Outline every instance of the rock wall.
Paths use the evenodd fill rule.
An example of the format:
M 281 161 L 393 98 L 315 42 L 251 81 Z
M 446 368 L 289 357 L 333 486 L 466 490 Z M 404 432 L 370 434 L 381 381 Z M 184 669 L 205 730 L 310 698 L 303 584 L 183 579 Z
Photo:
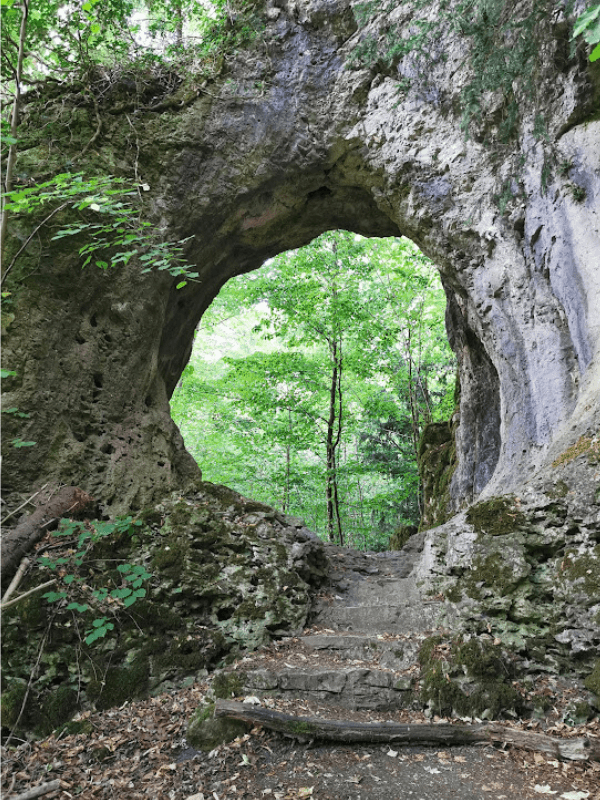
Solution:
M 393 23 L 408 31 L 417 12 L 404 5 L 359 29 L 348 0 L 269 0 L 258 10 L 265 29 L 250 43 L 224 55 L 219 71 L 181 100 L 148 80 L 143 92 L 131 97 L 115 76 L 98 83 L 102 133 L 81 157 L 97 126 L 94 108 L 77 87 L 63 88 L 59 97 L 30 97 L 23 120 L 18 171 L 22 182 L 34 182 L 69 167 L 125 175 L 149 184 L 145 207 L 169 239 L 191 236 L 186 253 L 201 277 L 180 291 L 169 276 L 142 276 L 134 263 L 109 273 L 81 268 L 72 243 L 51 241 L 52 229 L 41 228 L 7 282 L 13 304 L 4 346 L 5 363 L 18 374 L 6 381 L 7 403 L 32 416 L 7 422 L 7 441 L 18 435 L 38 443 L 33 448 L 6 448 L 5 488 L 22 491 L 51 477 L 79 485 L 113 510 L 143 505 L 200 478 L 169 415 L 169 398 L 188 359 L 195 326 L 227 279 L 260 266 L 270 255 L 305 244 L 326 229 L 346 228 L 368 236 L 407 235 L 438 265 L 448 298 L 448 331 L 459 361 L 462 392 L 452 496 L 455 506 L 480 496 L 509 491 L 585 433 L 597 429 L 600 368 L 600 200 L 600 122 L 597 117 L 599 65 L 590 65 L 583 53 L 567 54 L 568 27 L 561 10 L 539 26 L 541 58 L 535 97 L 520 97 L 521 116 L 515 137 L 505 145 L 498 140 L 502 105 L 466 138 L 461 122 L 461 91 L 470 77 L 469 39 L 446 27 L 439 32 L 437 46 L 446 56 L 421 59 L 419 77 L 405 93 L 403 79 L 415 71 L 412 54 L 347 70 L 346 61 L 370 30 Z M 13 253 L 30 233 L 34 223 L 24 218 L 16 225 Z M 547 121 L 544 135 L 535 134 L 540 114 Z

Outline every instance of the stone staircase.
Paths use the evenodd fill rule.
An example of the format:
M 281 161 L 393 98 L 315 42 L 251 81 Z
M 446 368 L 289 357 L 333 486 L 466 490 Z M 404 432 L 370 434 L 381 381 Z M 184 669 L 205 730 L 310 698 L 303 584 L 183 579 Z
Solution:
M 336 707 L 356 711 L 389 711 L 410 707 L 413 698 L 411 683 L 418 673 L 417 655 L 422 642 L 437 626 L 443 604 L 423 596 L 413 573 L 418 556 L 421 537 L 417 536 L 403 551 L 391 553 L 364 553 L 328 545 L 327 550 L 331 565 L 329 584 L 315 602 L 307 628 L 301 636 L 286 638 L 237 662 L 234 668 L 239 674 L 245 695 L 265 698 L 276 696 L 279 700 L 304 701 L 313 711 L 319 707 Z

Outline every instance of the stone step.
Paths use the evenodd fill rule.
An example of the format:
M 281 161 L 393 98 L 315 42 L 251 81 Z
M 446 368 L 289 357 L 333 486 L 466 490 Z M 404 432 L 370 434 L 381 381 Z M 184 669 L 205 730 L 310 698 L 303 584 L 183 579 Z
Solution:
M 359 660 L 367 662 L 375 662 L 377 666 L 387 669 L 398 670 L 405 670 L 417 662 L 419 649 L 425 636 L 405 636 L 394 638 L 352 634 L 336 634 L 318 633 L 303 636 L 301 640 L 306 649 L 347 661 L 354 660 Z
M 276 670 L 265 668 L 247 672 L 244 684 L 244 691 L 248 694 L 262 697 L 273 695 L 286 699 L 303 700 L 343 707 L 354 710 L 389 710 L 409 707 L 412 700 L 411 677 L 397 671 L 357 667 L 343 669 L 335 668 L 290 669 Z
M 400 634 L 409 632 L 424 632 L 436 628 L 442 607 L 442 603 L 430 602 L 412 605 L 397 605 L 381 604 L 353 606 L 321 603 L 316 607 L 310 623 L 321 627 L 367 634 Z

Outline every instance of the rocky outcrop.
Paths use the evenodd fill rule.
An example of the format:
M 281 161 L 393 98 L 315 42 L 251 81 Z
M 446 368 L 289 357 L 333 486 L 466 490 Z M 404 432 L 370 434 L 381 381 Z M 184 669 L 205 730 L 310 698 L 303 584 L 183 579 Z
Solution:
M 453 631 L 492 638 L 525 660 L 530 671 L 552 674 L 578 673 L 599 697 L 595 677 L 600 662 L 600 439 L 597 435 L 581 437 L 577 443 L 556 457 L 548 471 L 534 479 L 517 493 L 489 498 L 477 503 L 442 526 L 425 533 L 425 545 L 417 573 L 433 595 L 445 597 L 449 623 Z
M 41 228 L 7 281 L 12 304 L 4 350 L 6 365 L 18 373 L 6 381 L 7 404 L 31 416 L 9 420 L 6 440 L 21 436 L 37 446 L 6 451 L 5 487 L 21 490 L 50 478 L 78 485 L 112 509 L 144 506 L 170 491 L 190 486 L 200 476 L 169 416 L 169 398 L 188 359 L 196 324 L 222 285 L 234 275 L 254 269 L 277 252 L 305 244 L 326 229 L 347 228 L 368 236 L 407 235 L 438 265 L 448 300 L 448 331 L 460 365 L 461 405 L 456 441 L 457 463 L 450 490 L 453 505 L 517 489 L 521 481 L 598 425 L 600 283 L 598 279 L 600 123 L 597 118 L 598 67 L 567 46 L 568 28 L 562 9 L 544 17 L 535 31 L 538 59 L 534 91 L 518 95 L 519 115 L 510 138 L 503 142 L 505 112 L 500 95 L 485 99 L 490 111 L 465 135 L 461 92 L 472 77 L 473 40 L 440 22 L 431 49 L 419 55 L 399 46 L 394 57 L 348 62 L 359 46 L 384 39 L 386 30 L 405 37 L 422 11 L 402 4 L 359 27 L 348 0 L 270 0 L 255 8 L 257 37 L 223 56 L 210 80 L 193 81 L 190 96 L 178 98 L 147 80 L 148 92 L 129 97 L 117 79 L 107 77 L 99 94 L 102 131 L 87 148 L 97 128 L 95 109 L 77 88 L 64 89 L 60 97 L 28 100 L 20 134 L 19 178 L 27 184 L 69 168 L 129 176 L 151 187 L 143 203 L 169 239 L 189 237 L 185 254 L 197 267 L 199 280 L 178 291 L 169 275 L 142 275 L 134 262 L 107 273 L 89 267 L 83 271 L 72 243 L 51 241 L 52 229 Z M 28 236 L 34 223 L 18 221 L 13 253 Z
M 193 680 L 234 654 L 302 629 L 310 609 L 311 597 L 325 579 L 328 567 L 324 545 L 295 518 L 287 517 L 223 487 L 204 482 L 193 494 L 163 499 L 162 503 L 144 510 L 137 520 L 119 525 L 107 535 L 97 535 L 107 524 L 97 521 L 88 526 L 83 555 L 79 562 L 72 535 L 48 542 L 39 554 L 57 563 L 54 570 L 37 558 L 18 594 L 55 576 L 54 596 L 47 600 L 41 591 L 30 594 L 3 610 L 3 645 L 2 726 L 44 735 L 69 719 L 77 709 L 108 708 L 148 693 L 164 691 L 186 679 Z M 140 594 L 135 602 L 128 604 L 133 582 L 122 579 L 129 572 L 139 574 Z M 95 630 L 103 635 L 88 637 Z

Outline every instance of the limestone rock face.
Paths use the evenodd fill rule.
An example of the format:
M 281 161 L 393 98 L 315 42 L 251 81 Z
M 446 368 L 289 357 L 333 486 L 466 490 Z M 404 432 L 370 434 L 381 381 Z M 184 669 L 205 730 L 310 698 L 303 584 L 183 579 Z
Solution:
M 410 53 L 392 63 L 346 68 L 348 59 L 370 30 L 393 23 L 408 30 L 419 12 L 403 6 L 359 29 L 349 0 L 269 0 L 259 12 L 265 27 L 253 41 L 224 56 L 221 71 L 184 102 L 116 101 L 118 86 L 109 83 L 101 99 L 102 133 L 83 158 L 79 156 L 97 128 L 94 108 L 74 89 L 49 102 L 29 101 L 22 126 L 20 174 L 35 181 L 70 166 L 138 178 L 151 187 L 144 199 L 150 215 L 172 240 L 190 236 L 186 257 L 198 267 L 199 280 L 178 291 L 169 275 L 142 275 L 134 262 L 108 274 L 91 268 L 82 271 L 74 245 L 51 241 L 52 229 L 42 228 L 8 280 L 13 306 L 4 348 L 6 365 L 18 374 L 6 381 L 7 403 L 32 416 L 8 421 L 8 435 L 38 442 L 35 448 L 8 449 L 4 484 L 19 491 L 50 477 L 79 485 L 111 509 L 140 506 L 197 481 L 199 474 L 169 416 L 169 398 L 190 355 L 194 330 L 207 307 L 228 278 L 258 267 L 270 256 L 305 244 L 323 231 L 341 227 L 369 236 L 407 235 L 438 265 L 448 300 L 448 332 L 459 362 L 462 389 L 456 466 L 450 491 L 455 504 L 516 489 L 523 479 L 549 462 L 551 451 L 572 445 L 580 435 L 598 428 L 600 371 L 600 121 L 596 118 L 598 65 L 590 65 L 582 53 L 567 54 L 565 21 L 560 15 L 539 27 L 541 59 L 535 97 L 519 96 L 520 118 L 514 138 L 504 145 L 497 134 L 502 107 L 464 136 L 460 95 L 470 76 L 469 39 L 442 25 L 437 40 L 440 57 L 421 58 L 418 76 Z M 30 233 L 34 223 L 19 220 L 13 253 Z M 536 134 L 540 117 L 546 122 L 543 136 Z M 401 88 L 409 75 L 416 77 L 405 92 Z
M 422 581 L 435 593 L 443 593 L 453 631 L 462 630 L 470 635 L 491 637 L 525 658 L 531 667 L 555 674 L 566 668 L 588 676 L 600 654 L 600 441 L 598 435 L 582 437 L 553 461 L 550 467 L 514 494 L 489 498 L 475 504 L 443 525 L 425 533 L 425 544 L 418 570 Z

